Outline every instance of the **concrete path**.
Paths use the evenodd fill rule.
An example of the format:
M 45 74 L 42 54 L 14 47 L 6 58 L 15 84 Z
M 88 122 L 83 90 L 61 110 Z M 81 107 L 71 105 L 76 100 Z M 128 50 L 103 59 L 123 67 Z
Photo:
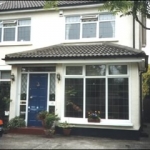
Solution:
M 0 138 L 0 149 L 150 149 L 150 137 L 146 138 L 146 137 L 141 138 L 139 141 L 131 140 L 119 140 L 104 138 L 90 137 L 76 136 L 72 136 L 66 137 L 62 135 L 56 135 L 52 138 L 47 138 L 44 136 L 30 135 L 10 134 L 3 134 L 3 136 L 4 137 Z M 150 133 L 150 125 L 148 125 L 148 126 L 145 130 Z

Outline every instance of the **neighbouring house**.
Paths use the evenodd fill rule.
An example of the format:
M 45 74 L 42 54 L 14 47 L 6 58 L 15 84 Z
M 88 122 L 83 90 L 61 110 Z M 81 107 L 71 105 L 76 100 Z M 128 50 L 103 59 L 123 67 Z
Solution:
M 142 73 L 147 71 L 148 61 L 148 57 L 142 49 L 142 39 L 144 35 L 139 24 L 133 21 L 132 16 L 121 17 L 107 12 L 99 12 L 98 8 L 103 2 L 89 1 L 59 1 L 57 10 L 53 9 L 43 9 L 44 1 L 3 1 L 0 6 L 0 51 L 1 55 L 0 68 L 1 72 L 11 70 L 11 96 L 12 101 L 10 107 L 10 119 L 16 116 L 20 116 L 24 118 L 27 126 L 41 126 L 41 122 L 37 120 L 36 116 L 38 112 L 45 110 L 56 113 L 61 118 L 61 122 L 66 121 L 76 125 L 72 133 L 74 134 L 118 137 L 125 136 L 129 138 L 139 138 L 142 116 L 142 110 L 141 77 Z M 88 112 L 100 112 L 101 122 L 88 122 Z

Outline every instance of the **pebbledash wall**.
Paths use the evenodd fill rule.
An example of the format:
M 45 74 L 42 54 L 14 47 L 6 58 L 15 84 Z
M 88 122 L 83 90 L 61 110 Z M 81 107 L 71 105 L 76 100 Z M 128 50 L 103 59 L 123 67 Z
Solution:
M 7 14 L 0 13 L 1 20 L 10 19 L 14 19 L 31 18 L 31 42 L 4 42 L 0 43 L 0 48 L 1 58 L 4 58 L 6 54 L 34 49 L 40 47 L 44 47 L 61 43 L 87 42 L 104 41 L 108 41 L 127 46 L 133 47 L 133 30 L 132 23 L 133 21 L 131 16 L 122 17 L 120 18 L 119 14 L 115 19 L 115 38 L 103 39 L 95 39 L 73 40 L 65 40 L 65 15 L 88 14 L 95 13 L 99 14 L 98 8 L 88 8 L 72 9 L 67 10 L 63 9 L 63 16 L 60 17 L 58 11 L 45 11 L 37 12 L 39 11 L 27 12 L 22 12 Z M 112 62 L 108 62 L 111 60 L 106 60 L 106 62 L 114 64 L 120 64 L 121 62 L 124 64 L 128 64 L 129 74 L 128 73 L 129 79 L 129 120 L 122 121 L 114 120 L 110 120 L 102 119 L 101 123 L 99 124 L 94 123 L 89 125 L 87 119 L 83 119 L 65 118 L 64 115 L 64 76 L 65 66 L 68 63 L 58 63 L 56 66 L 56 74 L 58 71 L 61 75 L 61 79 L 58 83 L 56 80 L 56 103 L 55 105 L 56 109 L 56 113 L 61 117 L 61 121 L 67 121 L 76 124 L 77 127 L 103 128 L 110 129 L 137 130 L 139 130 L 140 126 L 140 117 L 139 82 L 139 78 L 138 63 L 129 63 L 125 63 L 120 59 Z M 10 110 L 10 119 L 15 116 L 19 115 L 20 95 L 21 78 L 20 73 L 21 73 L 20 69 L 22 65 L 18 66 L 13 64 L 11 72 L 15 75 L 15 82 L 11 81 L 11 98 L 12 100 Z M 136 22 L 135 43 L 135 48 L 140 49 L 139 34 L 139 26 Z M 6 68 L 11 70 L 11 67 L 5 64 L 4 60 L 0 60 L 0 69 Z M 75 63 L 82 64 L 86 64 L 83 62 L 78 61 Z M 68 65 L 75 65 L 77 64 L 69 62 Z M 47 60 L 46 64 L 51 64 L 51 62 Z M 99 64 L 104 64 L 104 62 L 98 61 Z M 36 66 L 39 64 L 32 63 Z M 95 64 L 92 61 L 91 64 Z

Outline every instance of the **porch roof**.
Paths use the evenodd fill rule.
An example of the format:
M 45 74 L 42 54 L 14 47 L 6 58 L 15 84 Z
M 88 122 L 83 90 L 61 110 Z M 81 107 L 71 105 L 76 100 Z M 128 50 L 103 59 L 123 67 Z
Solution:
M 54 45 L 46 47 L 36 49 L 27 51 L 9 54 L 5 55 L 5 57 L 3 60 L 7 61 L 8 60 L 12 60 L 10 61 L 17 60 L 21 60 L 19 61 L 26 60 L 57 60 L 76 59 L 87 59 L 106 58 L 137 58 L 144 57 L 144 58 L 147 56 L 144 51 L 125 46 L 120 45 L 111 43 L 109 42 L 100 42 L 98 43 L 86 43 L 66 44 L 62 44 Z

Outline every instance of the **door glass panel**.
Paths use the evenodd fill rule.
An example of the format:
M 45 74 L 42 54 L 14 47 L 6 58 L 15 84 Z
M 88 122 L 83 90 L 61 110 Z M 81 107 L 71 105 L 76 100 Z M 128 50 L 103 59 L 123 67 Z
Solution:
M 55 79 L 56 75 L 54 74 L 50 74 L 50 93 L 49 100 L 51 101 L 55 101 Z
M 55 115 L 55 106 L 49 106 L 49 113 L 54 113 Z
M 52 72 L 56 71 L 56 67 L 55 66 L 52 66 L 48 67 L 22 67 L 21 71 L 24 72 L 47 72 L 50 71 L 48 72 L 52 71 Z
M 26 105 L 20 105 L 20 117 L 24 119 L 25 119 L 26 115 Z
M 22 100 L 26 100 L 27 84 L 27 74 L 22 74 L 21 79 L 21 95 L 20 99 Z

